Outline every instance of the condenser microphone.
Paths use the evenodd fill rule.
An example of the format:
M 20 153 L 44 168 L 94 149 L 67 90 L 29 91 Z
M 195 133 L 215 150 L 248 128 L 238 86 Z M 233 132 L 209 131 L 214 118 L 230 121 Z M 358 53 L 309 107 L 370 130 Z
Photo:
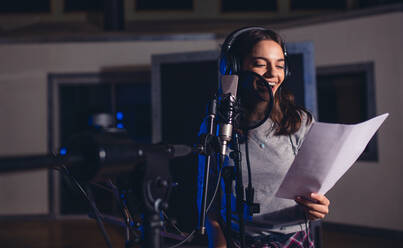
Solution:
M 238 75 L 222 75 L 221 80 L 222 94 L 220 106 L 221 119 L 219 122 L 219 130 L 220 150 L 219 152 L 222 157 L 226 155 L 227 144 L 231 141 L 233 127 L 236 115 L 235 111 L 236 99 L 238 83 Z

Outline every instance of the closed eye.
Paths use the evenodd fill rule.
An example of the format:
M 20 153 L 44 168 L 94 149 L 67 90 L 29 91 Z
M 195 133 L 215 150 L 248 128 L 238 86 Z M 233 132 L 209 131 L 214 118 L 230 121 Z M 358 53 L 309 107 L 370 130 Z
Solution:
M 256 64 L 253 66 L 258 67 L 265 67 L 267 65 L 263 64 Z

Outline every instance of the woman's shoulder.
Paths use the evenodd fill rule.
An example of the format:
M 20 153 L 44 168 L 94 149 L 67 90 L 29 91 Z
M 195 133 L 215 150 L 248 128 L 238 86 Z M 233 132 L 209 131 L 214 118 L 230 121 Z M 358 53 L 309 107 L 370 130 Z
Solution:
M 301 127 L 305 127 L 304 126 L 309 128 L 315 121 L 314 116 L 309 111 L 304 109 L 299 111 L 299 114 L 301 118 Z
M 301 144 L 306 135 L 309 131 L 312 125 L 315 121 L 315 120 L 312 114 L 306 110 L 301 110 L 300 109 L 299 114 L 301 118 L 301 123 L 300 128 L 291 136 L 294 136 L 296 140 L 298 145 L 296 146 L 300 147 Z

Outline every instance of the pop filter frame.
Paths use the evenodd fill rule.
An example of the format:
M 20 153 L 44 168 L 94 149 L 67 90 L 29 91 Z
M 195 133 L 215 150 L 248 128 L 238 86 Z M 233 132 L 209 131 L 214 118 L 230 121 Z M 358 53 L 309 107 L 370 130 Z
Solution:
M 249 97 L 255 97 L 263 101 L 265 100 L 259 94 L 253 87 L 254 81 L 261 85 L 267 87 L 267 91 L 269 95 L 270 101 L 269 99 L 269 104 L 266 110 L 264 118 L 253 124 L 242 127 L 242 130 L 249 130 L 254 129 L 260 126 L 269 118 L 274 105 L 274 97 L 273 93 L 272 88 L 264 77 L 252 71 L 242 71 L 237 75 L 239 76 L 238 89 L 238 94 L 241 104 L 245 99 L 246 95 Z M 244 113 L 241 113 L 241 119 L 244 115 Z

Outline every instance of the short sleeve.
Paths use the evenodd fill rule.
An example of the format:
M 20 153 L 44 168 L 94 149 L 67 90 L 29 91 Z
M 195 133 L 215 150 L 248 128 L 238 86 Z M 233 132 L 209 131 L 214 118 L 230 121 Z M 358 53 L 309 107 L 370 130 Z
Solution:
M 296 152 L 297 153 L 300 148 L 302 144 L 304 139 L 309 132 L 310 129 L 312 125 L 315 121 L 314 117 L 311 114 L 312 118 L 311 119 L 309 118 L 307 113 L 304 111 L 302 111 L 301 114 L 301 125 L 299 130 L 295 133 L 290 136 L 292 142 L 295 147 L 294 148 Z

